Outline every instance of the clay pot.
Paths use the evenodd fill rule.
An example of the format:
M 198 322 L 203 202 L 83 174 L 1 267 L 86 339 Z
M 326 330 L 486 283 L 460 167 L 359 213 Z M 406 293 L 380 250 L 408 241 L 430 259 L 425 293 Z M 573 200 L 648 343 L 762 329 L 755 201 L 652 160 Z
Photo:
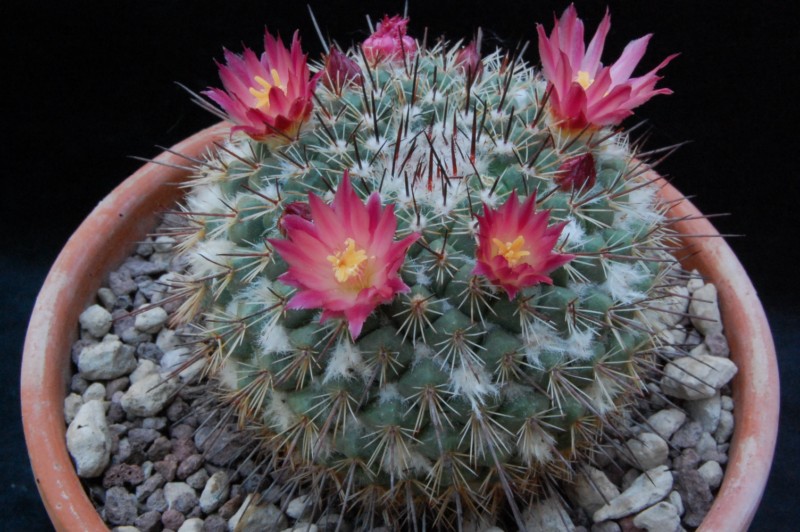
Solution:
M 178 168 L 148 163 L 124 182 L 99 204 L 68 241 L 48 275 L 36 302 L 25 342 L 21 382 L 22 415 L 26 440 L 37 485 L 48 513 L 58 531 L 103 530 L 107 529 L 83 488 L 66 449 L 63 404 L 70 378 L 70 349 L 78 334 L 78 316 L 93 300 L 106 275 L 131 254 L 137 242 L 156 226 L 159 213 L 171 207 L 182 193 L 178 185 L 188 174 Z M 764 313 L 751 282 L 726 242 L 718 237 L 693 237 L 687 241 L 700 252 L 687 261 L 687 268 L 696 268 L 718 288 L 724 324 L 734 361 L 740 369 L 734 381 L 735 428 L 724 480 L 714 504 L 700 529 L 704 531 L 730 531 L 746 529 L 756 510 L 768 476 L 777 434 L 779 396 L 777 365 L 773 343 Z M 688 200 L 682 199 L 672 207 L 672 217 L 683 219 L 674 226 L 681 233 L 699 235 L 719 235 L 713 227 Z M 221 124 L 200 132 L 174 147 L 172 151 L 192 157 L 199 155 L 214 141 L 225 137 L 227 130 Z M 168 165 L 183 165 L 186 159 L 166 152 L 156 159 Z M 665 182 L 661 195 L 669 202 L 683 197 Z

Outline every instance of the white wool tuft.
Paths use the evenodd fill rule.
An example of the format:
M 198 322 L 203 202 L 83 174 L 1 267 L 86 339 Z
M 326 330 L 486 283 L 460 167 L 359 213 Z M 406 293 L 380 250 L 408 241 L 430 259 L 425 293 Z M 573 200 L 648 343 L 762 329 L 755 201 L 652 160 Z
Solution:
M 223 201 L 223 194 L 218 184 L 209 184 L 211 185 L 200 187 L 195 187 L 192 194 L 187 196 L 187 207 L 189 212 L 208 213 L 218 213 L 229 212 L 229 209 Z
M 207 240 L 199 242 L 191 252 L 187 253 L 188 259 L 192 273 L 200 277 L 221 273 L 227 269 L 231 259 L 229 255 L 233 253 L 236 248 L 235 244 L 228 240 L 221 239 L 217 240 Z
M 265 354 L 278 352 L 277 353 L 290 351 L 292 348 L 287 331 L 283 326 L 276 322 L 270 321 L 262 329 L 258 339 L 259 345 L 263 350 Z
M 236 368 L 239 364 L 236 362 L 227 361 L 214 376 L 225 389 L 235 390 L 238 386 L 238 378 Z
M 288 406 L 286 400 L 288 394 L 275 390 L 273 390 L 265 408 L 265 415 L 277 432 L 286 432 L 298 422 L 299 418 Z
M 453 394 L 465 396 L 472 402 L 483 403 L 483 398 L 488 395 L 497 395 L 498 392 L 496 387 L 491 381 L 490 377 L 483 368 L 473 366 L 471 367 L 462 365 L 462 366 L 452 371 L 451 378 L 451 383 Z
M 591 358 L 593 352 L 591 348 L 594 337 L 594 330 L 590 328 L 584 331 L 576 329 L 566 342 L 566 352 L 579 360 Z
M 638 263 L 634 264 L 619 262 L 608 262 L 606 265 L 606 271 L 607 281 L 600 287 L 608 292 L 613 299 L 626 304 L 631 303 L 644 297 L 643 293 L 635 289 L 632 285 L 642 281 L 647 278 L 647 274 Z
M 395 383 L 387 383 L 379 390 L 379 403 L 384 403 L 395 400 L 404 401 L 404 397 L 400 394 Z
M 363 360 L 360 350 L 353 344 L 345 341 L 338 344 L 334 350 L 326 368 L 323 383 L 326 383 L 338 379 L 351 379 L 357 377 L 365 378 L 369 372 L 366 364 Z
M 562 245 L 566 242 L 567 249 L 576 249 L 583 245 L 587 239 L 586 232 L 580 223 L 571 215 L 566 217 L 567 224 L 564 227 L 559 238 L 558 245 Z

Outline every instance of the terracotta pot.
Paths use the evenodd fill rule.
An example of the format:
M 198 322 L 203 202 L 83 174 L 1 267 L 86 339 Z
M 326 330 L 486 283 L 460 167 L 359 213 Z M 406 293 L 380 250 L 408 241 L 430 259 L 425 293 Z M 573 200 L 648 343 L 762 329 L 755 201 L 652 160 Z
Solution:
M 56 529 L 62 531 L 103 530 L 107 528 L 84 491 L 66 449 L 63 407 L 70 376 L 70 349 L 78 334 L 77 317 L 93 300 L 106 275 L 125 259 L 137 244 L 157 223 L 157 214 L 171 206 L 182 195 L 178 185 L 188 174 L 177 168 L 149 163 L 130 177 L 100 203 L 69 240 L 53 266 L 36 301 L 25 342 L 21 386 L 22 413 L 25 435 L 36 482 L 48 513 Z M 735 429 L 725 476 L 719 495 L 700 530 L 728 532 L 746 528 L 755 513 L 768 476 L 777 434 L 779 395 L 777 365 L 773 343 L 765 316 L 752 284 L 729 247 L 721 237 L 690 238 L 690 244 L 701 251 L 685 265 L 698 270 L 718 287 L 725 327 L 734 360 L 740 368 L 734 381 Z M 682 234 L 715 235 L 716 231 L 688 200 L 683 199 L 672 208 L 672 216 L 685 219 L 675 226 Z M 200 132 L 174 147 L 173 151 L 190 156 L 197 156 L 209 145 L 227 134 L 222 124 Z M 185 159 L 165 152 L 156 159 L 165 164 L 182 165 Z M 674 188 L 665 183 L 661 193 L 667 201 L 683 198 Z

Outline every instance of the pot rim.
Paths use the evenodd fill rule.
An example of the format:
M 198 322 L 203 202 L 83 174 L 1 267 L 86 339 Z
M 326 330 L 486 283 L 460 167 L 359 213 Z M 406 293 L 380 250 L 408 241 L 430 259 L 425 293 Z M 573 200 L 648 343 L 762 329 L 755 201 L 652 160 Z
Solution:
M 63 403 L 69 379 L 71 342 L 77 337 L 76 321 L 112 268 L 125 260 L 134 244 L 156 225 L 157 214 L 169 208 L 182 195 L 179 185 L 189 174 L 178 167 L 189 157 L 199 157 L 213 141 L 227 137 L 230 125 L 223 122 L 198 132 L 146 164 L 112 191 L 92 212 L 70 238 L 53 265 L 36 300 L 25 341 L 21 377 L 21 396 L 23 427 L 35 480 L 49 517 L 57 530 L 108 530 L 84 490 L 66 448 Z M 704 236 L 684 238 L 692 250 L 704 249 L 684 262 L 688 269 L 697 268 L 718 290 L 723 322 L 738 372 L 733 382 L 735 427 L 723 483 L 711 509 L 698 530 L 705 532 L 747 529 L 758 507 L 769 473 L 777 437 L 779 402 L 777 358 L 766 316 L 752 284 L 730 247 L 698 209 L 662 178 L 660 196 L 672 206 L 669 213 L 679 234 Z M 108 247 L 108 241 L 131 242 L 129 246 Z M 75 279 L 75 271 L 85 273 Z M 743 396 L 754 399 L 743 402 Z

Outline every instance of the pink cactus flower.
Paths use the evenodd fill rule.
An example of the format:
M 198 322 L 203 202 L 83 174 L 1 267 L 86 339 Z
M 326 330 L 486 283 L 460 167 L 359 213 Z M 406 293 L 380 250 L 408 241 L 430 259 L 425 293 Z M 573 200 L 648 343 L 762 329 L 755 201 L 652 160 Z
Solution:
M 414 233 L 398 241 L 394 240 L 397 222 L 392 204 L 382 208 L 379 194 L 373 193 L 364 204 L 358 197 L 346 172 L 331 205 L 326 204 L 317 195 L 309 194 L 310 220 L 298 215 L 287 215 L 282 219 L 288 240 L 270 239 L 270 243 L 288 264 L 288 271 L 278 278 L 286 284 L 299 289 L 286 305 L 291 309 L 322 309 L 322 321 L 334 318 L 343 318 L 347 321 L 352 338 L 357 338 L 366 319 L 378 305 L 391 302 L 395 294 L 408 292 L 409 288 L 401 279 L 398 273 L 408 249 L 421 235 Z
M 551 109 L 556 118 L 562 121 L 561 126 L 568 129 L 614 125 L 633 114 L 632 110 L 658 94 L 672 94 L 671 89 L 654 87 L 661 77 L 655 74 L 679 54 L 670 55 L 655 68 L 641 77 L 631 78 L 631 74 L 645 53 L 651 34 L 646 35 L 629 43 L 617 61 L 609 67 L 600 62 L 605 40 L 610 28 L 610 15 L 607 11 L 586 50 L 584 43 L 584 29 L 582 20 L 578 18 L 574 5 L 569 5 L 560 19 L 556 19 L 554 27 L 548 39 L 543 27 L 537 23 L 538 40 L 543 72 L 549 83 Z
M 409 59 L 413 58 L 417 49 L 416 41 L 407 34 L 407 27 L 409 19 L 398 16 L 390 17 L 386 14 L 382 21 L 378 23 L 376 31 L 363 42 L 362 47 L 367 61 L 371 64 L 375 64 L 381 61 L 397 62 L 402 63 L 405 57 Z
M 541 283 L 552 284 L 552 279 L 547 275 L 552 271 L 572 260 L 574 255 L 554 253 L 553 249 L 557 242 L 565 223 L 561 223 L 548 227 L 549 211 L 535 212 L 536 198 L 534 193 L 524 203 L 520 204 L 516 192 L 512 192 L 507 201 L 500 208 L 493 210 L 484 205 L 484 215 L 478 215 L 478 248 L 476 252 L 477 263 L 472 274 L 485 276 L 491 283 L 502 288 L 507 294 L 511 301 L 519 290 Z
M 480 54 L 477 46 L 477 42 L 473 40 L 470 44 L 460 49 L 457 53 L 454 60 L 454 64 L 463 70 L 469 80 L 474 80 L 479 78 L 483 71 L 483 66 Z
M 556 171 L 555 179 L 556 184 L 563 190 L 568 191 L 573 190 L 577 191 L 582 190 L 587 190 L 594 186 L 597 174 L 596 169 L 595 160 L 592 153 L 588 152 L 582 155 L 572 157 L 563 162 Z
M 336 94 L 340 94 L 343 87 L 351 83 L 358 85 L 362 84 L 362 75 L 361 70 L 357 63 L 335 47 L 333 47 L 325 58 L 323 73 L 321 78 L 323 85 Z
M 282 41 L 265 32 L 264 41 L 265 50 L 259 59 L 253 51 L 245 47 L 241 56 L 225 50 L 226 65 L 218 64 L 220 77 L 226 90 L 211 88 L 203 93 L 221 107 L 235 125 L 232 130 L 242 130 L 256 140 L 266 140 L 278 137 L 291 138 L 295 137 L 302 123 L 309 118 L 313 105 L 312 98 L 318 76 L 310 77 L 306 55 L 302 53 L 298 32 L 294 34 L 290 49 L 286 48 Z

